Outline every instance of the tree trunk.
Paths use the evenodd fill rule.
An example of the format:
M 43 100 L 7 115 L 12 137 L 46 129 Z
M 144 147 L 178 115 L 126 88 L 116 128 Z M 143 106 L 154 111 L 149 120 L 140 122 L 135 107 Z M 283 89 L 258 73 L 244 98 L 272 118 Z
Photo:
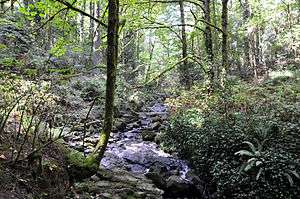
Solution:
M 147 66 L 146 65 L 145 76 L 145 83 L 149 81 L 148 80 L 150 79 L 150 74 L 152 61 L 154 49 L 155 48 L 155 44 L 152 43 L 150 37 L 149 39 L 149 62 Z
M 93 64 L 95 65 L 99 64 L 99 63 L 102 58 L 102 52 L 100 48 L 101 48 L 101 44 L 102 28 L 99 24 L 96 31 L 96 40 L 94 44 L 94 47 L 95 51 L 93 57 Z M 100 0 L 98 0 L 97 5 L 96 16 L 99 20 L 100 18 L 101 4 Z
M 207 24 L 206 23 L 205 32 L 205 46 L 207 54 L 209 69 L 208 69 L 210 84 L 210 90 L 213 90 L 214 80 L 215 73 L 213 63 L 214 58 L 213 49 L 212 33 L 211 26 Z M 210 1 L 211 0 L 204 0 L 204 20 L 208 23 L 210 24 L 211 22 L 210 2 Z
M 246 28 L 246 32 L 244 38 L 244 58 L 243 65 L 244 71 L 248 71 L 248 70 L 250 67 L 250 41 Z M 244 4 L 241 0 L 240 0 L 240 4 L 243 9 L 243 19 L 244 23 L 248 23 L 248 22 L 250 18 L 250 6 L 248 0 L 245 0 Z M 245 73 L 240 77 L 243 78 L 244 78 Z
M 94 20 L 92 19 L 90 19 L 90 29 L 89 33 L 90 37 L 89 35 L 90 39 L 90 65 L 94 64 L 93 63 L 93 59 L 94 47 L 94 35 L 95 37 L 94 32 L 95 34 L 94 27 Z M 92 2 L 90 2 L 90 15 L 94 17 L 95 15 L 95 10 L 94 12 L 95 4 Z
M 1 1 L 0 7 L 1 11 L 4 11 L 4 4 L 6 3 L 2 2 Z
M 97 152 L 97 157 L 100 162 L 103 157 L 104 153 L 106 149 L 112 128 L 113 122 L 113 113 L 115 93 L 116 81 L 117 60 L 118 56 L 118 40 L 119 18 L 119 0 L 108 0 L 108 18 L 107 41 L 107 70 L 106 91 L 105 110 L 104 123 L 104 127 L 94 152 Z
M 212 30 L 212 41 L 214 42 L 213 45 L 213 52 L 218 52 L 219 50 L 218 36 L 219 32 L 214 28 Z M 217 10 L 217 3 L 216 1 L 212 1 L 212 19 L 211 19 L 214 26 L 218 27 L 217 13 L 216 8 Z M 217 64 L 215 67 L 215 78 L 218 80 L 221 74 L 221 66 L 220 68 Z
M 183 59 L 188 56 L 187 51 L 187 40 L 185 27 L 184 23 L 185 24 L 184 5 L 183 0 L 180 0 L 179 2 L 180 6 L 181 24 L 183 24 L 181 27 L 181 34 L 182 52 L 182 59 Z M 186 87 L 184 88 L 188 89 L 191 87 L 191 83 L 189 74 L 188 61 L 186 58 L 181 65 L 180 64 L 180 68 L 181 83 Z
M 224 82 L 226 78 L 227 72 L 228 74 L 228 40 L 228 29 L 227 31 L 228 25 L 228 10 L 227 3 L 228 5 L 228 0 L 222 0 L 222 32 L 223 30 L 222 37 L 222 70 L 221 85 L 224 85 Z
M 122 51 L 122 61 L 124 65 L 127 68 L 131 68 L 133 71 L 136 67 L 136 42 L 137 36 L 135 32 L 131 30 L 124 31 L 123 41 L 124 47 L 124 48 Z M 130 72 L 129 70 L 128 72 Z
M 52 26 L 51 22 L 49 22 L 48 29 L 47 33 L 48 31 L 48 38 L 45 46 L 45 50 L 50 50 L 52 48 L 53 34 Z
M 84 26 L 84 15 L 81 15 L 80 26 L 80 41 L 83 42 L 84 40 L 84 31 L 85 33 Z M 86 7 L 86 0 L 83 0 L 82 10 L 85 11 Z
M 12 15 L 14 12 L 14 5 L 15 1 L 14 0 L 11 0 L 10 4 L 11 2 L 10 9 Z

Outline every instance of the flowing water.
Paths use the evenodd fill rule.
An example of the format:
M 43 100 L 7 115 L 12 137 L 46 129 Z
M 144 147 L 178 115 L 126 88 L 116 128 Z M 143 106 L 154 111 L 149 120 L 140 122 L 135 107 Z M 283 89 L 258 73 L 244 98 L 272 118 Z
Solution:
M 139 112 L 135 118 L 128 123 L 126 123 L 122 129 L 112 134 L 104 157 L 101 162 L 102 167 L 109 170 L 122 169 L 134 174 L 146 175 L 159 188 L 164 190 L 166 198 L 176 198 L 180 196 L 189 196 L 193 198 L 198 198 L 200 190 L 202 191 L 203 187 L 200 180 L 193 174 L 187 162 L 179 158 L 175 155 L 164 152 L 154 140 L 160 130 L 164 129 L 165 121 L 168 116 L 168 107 L 161 103 L 155 103 L 153 106 L 149 107 L 143 112 Z M 95 134 L 89 137 L 95 141 L 99 138 L 99 134 Z M 72 138 L 68 143 L 72 146 L 77 146 Z M 144 139 L 145 135 L 152 137 L 152 139 Z M 88 148 L 84 152 L 89 153 L 92 149 Z M 131 117 L 129 114 L 127 117 Z

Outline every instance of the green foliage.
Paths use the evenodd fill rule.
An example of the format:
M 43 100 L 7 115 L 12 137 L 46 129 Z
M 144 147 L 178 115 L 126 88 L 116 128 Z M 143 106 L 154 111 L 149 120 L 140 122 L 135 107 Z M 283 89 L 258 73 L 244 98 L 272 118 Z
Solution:
M 179 150 L 182 156 L 190 160 L 202 178 L 210 182 L 217 192 L 219 198 L 255 198 L 263 196 L 267 198 L 296 198 L 300 193 L 300 184 L 299 175 L 300 169 L 299 148 L 296 143 L 300 143 L 300 103 L 299 77 L 282 84 L 272 84 L 266 83 L 260 86 L 255 86 L 238 82 L 228 91 L 208 95 L 198 91 L 206 89 L 199 87 L 185 93 L 176 99 L 168 99 L 174 113 L 170 122 L 170 126 L 163 136 L 163 147 Z
M 89 81 L 88 81 L 83 84 L 82 84 L 79 82 L 77 82 L 75 86 L 82 89 L 81 97 L 88 100 L 92 100 L 97 97 L 98 97 L 101 99 L 103 99 L 105 95 L 105 81 L 102 79 L 97 79 Z
M 18 60 L 14 58 L 10 57 L 6 57 L 8 58 L 1 59 L 0 62 L 0 66 L 2 66 L 7 69 L 10 69 L 14 67 L 18 67 L 17 68 L 22 66 L 22 63 Z
M 74 70 L 71 68 L 52 68 L 48 69 L 48 72 L 51 73 L 56 73 L 62 75 L 69 75 L 74 74 Z
M 66 46 L 68 42 L 63 38 L 58 39 L 57 41 L 51 49 L 50 52 L 50 54 L 56 57 L 62 57 L 64 54 L 65 56 L 65 54 L 67 50 Z

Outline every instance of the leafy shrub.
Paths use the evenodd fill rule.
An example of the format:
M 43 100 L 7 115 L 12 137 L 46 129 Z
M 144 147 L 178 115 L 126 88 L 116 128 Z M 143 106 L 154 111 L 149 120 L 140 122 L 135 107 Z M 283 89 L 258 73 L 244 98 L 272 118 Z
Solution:
M 81 97 L 87 100 L 93 101 L 96 97 L 103 98 L 104 98 L 105 94 L 105 81 L 99 78 L 95 78 L 95 79 L 89 81 L 85 81 L 82 85 L 77 84 L 77 87 L 82 87 L 82 90 Z
M 178 98 L 168 100 L 171 106 L 178 108 L 173 110 L 173 115 L 168 129 L 163 136 L 163 145 L 168 148 L 178 150 L 182 156 L 188 159 L 202 178 L 211 183 L 219 198 L 297 198 L 300 194 L 300 184 L 299 180 L 300 166 L 299 151 L 300 135 L 300 96 L 299 79 L 295 78 L 290 84 L 273 86 L 269 84 L 258 86 L 244 84 L 240 82 L 233 86 L 229 93 L 221 92 L 210 95 L 197 91 L 206 89 L 197 87 Z

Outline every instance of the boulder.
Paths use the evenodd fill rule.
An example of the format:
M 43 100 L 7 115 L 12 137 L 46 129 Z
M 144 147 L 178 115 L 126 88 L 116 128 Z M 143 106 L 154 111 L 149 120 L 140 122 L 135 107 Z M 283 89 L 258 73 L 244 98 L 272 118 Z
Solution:
M 153 142 L 154 141 L 157 134 L 156 132 L 148 130 L 144 130 L 143 132 L 142 130 L 141 136 L 142 134 L 142 139 L 145 141 L 149 141 Z
M 152 165 L 149 169 L 149 171 L 145 174 L 147 178 L 148 178 L 159 188 L 164 190 L 165 188 L 166 190 L 166 173 L 168 172 L 167 168 L 157 163 L 157 164 Z
M 133 198 L 140 199 L 149 198 L 158 199 L 162 198 L 163 191 L 159 189 L 149 180 L 142 175 L 136 175 L 131 173 L 124 170 L 116 169 L 118 170 L 105 170 L 103 169 L 98 171 L 97 177 L 93 176 L 88 180 L 79 183 L 75 183 L 74 187 L 74 191 L 79 198 L 86 195 L 94 196 L 98 196 L 100 198 Z
M 170 196 L 168 197 L 177 196 L 188 196 L 190 195 L 191 187 L 192 185 L 185 180 L 180 177 L 181 176 L 174 175 L 172 176 L 170 176 L 166 181 L 166 195 Z

